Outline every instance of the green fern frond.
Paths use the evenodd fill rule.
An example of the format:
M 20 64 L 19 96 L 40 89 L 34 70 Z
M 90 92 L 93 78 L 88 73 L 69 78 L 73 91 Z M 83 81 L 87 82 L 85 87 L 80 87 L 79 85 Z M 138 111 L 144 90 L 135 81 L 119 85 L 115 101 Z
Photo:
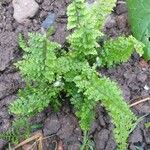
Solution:
M 150 122 L 149 122 L 145 124 L 146 128 L 150 128 Z
M 71 46 L 70 48 L 74 51 L 77 51 L 77 54 L 81 56 L 92 55 L 96 55 L 97 53 L 96 49 L 94 48 L 98 47 L 98 45 L 96 41 L 97 37 L 101 35 L 99 29 L 96 29 L 95 27 L 95 23 L 96 23 L 93 19 L 88 12 L 88 10 L 84 1 L 85 0 L 74 0 L 73 3 L 68 6 L 68 26 L 69 30 L 70 28 L 72 29 L 70 24 L 71 20 L 77 20 L 77 21 L 73 23 L 75 24 L 74 27 L 76 24 L 76 28 L 74 28 L 74 32 L 68 37 L 70 42 Z M 74 9 L 69 9 L 73 7 L 73 8 L 75 7 L 77 11 L 76 10 L 76 14 Z M 79 5 L 80 8 L 79 9 L 77 3 L 81 3 Z
M 114 133 L 115 138 L 118 144 L 118 149 L 123 150 L 125 150 L 127 146 L 126 142 L 129 135 L 131 129 L 137 118 L 135 116 L 131 111 L 128 106 L 123 99 L 122 94 L 122 93 L 115 82 L 110 81 L 110 79 L 103 77 L 98 77 L 97 73 L 91 70 L 89 66 L 87 68 L 83 70 L 82 74 L 74 78 L 74 81 L 79 89 L 84 93 L 84 96 L 88 99 L 86 100 L 87 104 L 86 105 L 91 113 L 92 111 L 93 105 L 91 104 L 89 108 L 88 105 L 90 101 L 90 103 L 94 101 L 96 102 L 94 104 L 100 100 L 103 106 L 108 110 L 109 114 L 110 115 L 115 126 Z M 87 126 L 82 126 L 83 128 L 81 129 L 86 130 L 88 130 Z M 82 119 L 81 117 L 81 122 L 83 121 L 84 124 L 84 116 Z M 89 76 L 89 72 L 91 72 L 91 75 Z M 86 77 L 85 78 L 86 73 L 88 76 Z M 81 116 L 84 115 L 85 114 L 81 114 Z M 84 111 L 86 110 L 87 108 Z
M 50 76 L 52 81 L 54 80 L 54 76 L 52 73 L 46 74 L 48 73 L 47 71 L 45 75 L 45 70 L 49 70 L 49 67 L 51 67 L 50 69 L 56 70 L 55 69 L 55 62 L 54 62 L 56 58 L 55 53 L 55 49 L 61 48 L 60 47 L 60 45 L 54 42 L 49 42 L 45 36 L 42 36 L 38 33 L 30 33 L 29 35 L 29 39 L 27 43 L 27 45 L 25 45 L 23 39 L 20 38 L 19 44 L 23 49 L 25 52 L 22 60 L 21 60 L 16 63 L 16 67 L 17 67 L 21 70 L 21 74 L 28 80 L 29 79 L 35 81 L 41 81 L 43 78 L 43 76 L 47 76 L 50 82 Z M 47 64 L 49 63 L 49 62 L 54 65 L 49 66 Z
M 83 23 L 84 25 L 84 20 L 82 20 L 86 18 L 85 17 L 87 14 L 88 13 L 84 10 L 86 10 L 85 0 L 73 0 L 71 4 L 68 6 L 67 11 L 68 19 L 68 23 L 67 25 L 68 29 L 72 29 L 79 28 Z
M 3 139 L 14 144 L 18 144 L 20 141 L 21 140 L 25 138 L 28 138 L 29 137 L 31 132 L 31 128 L 28 122 L 28 119 L 24 117 L 25 118 L 20 118 L 14 121 L 13 120 L 12 127 L 10 129 L 4 132 L 0 133 L 0 139 Z
M 20 91 L 18 97 L 18 99 L 10 105 L 10 111 L 15 114 L 19 116 L 32 116 L 40 112 L 50 104 L 54 108 L 59 108 L 60 104 L 58 100 L 58 94 L 60 89 L 58 88 L 56 88 L 47 84 L 44 85 L 40 84 L 40 85 L 36 87 L 32 86 L 28 86 L 23 90 Z
M 135 38 L 131 36 L 127 37 L 123 37 L 125 36 L 114 39 L 112 39 L 105 41 L 103 48 L 102 52 L 101 50 L 101 55 L 99 59 L 101 65 L 104 66 L 110 67 L 116 64 L 119 64 L 128 61 L 128 60 L 133 52 L 135 47 L 135 50 L 140 54 L 138 55 L 142 56 L 143 50 L 143 44 L 135 39 Z
M 96 25 L 95 23 L 95 28 L 102 29 L 104 27 L 106 19 L 108 16 L 113 10 L 113 9 L 116 5 L 117 0 L 96 0 L 94 3 L 93 9 L 91 11 L 91 17 L 95 16 L 94 17 L 94 18 Z

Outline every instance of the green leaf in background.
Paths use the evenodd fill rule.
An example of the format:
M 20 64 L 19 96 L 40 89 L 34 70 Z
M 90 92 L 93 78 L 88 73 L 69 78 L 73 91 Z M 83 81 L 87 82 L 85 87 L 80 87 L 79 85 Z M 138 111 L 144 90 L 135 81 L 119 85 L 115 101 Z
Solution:
M 129 20 L 133 34 L 137 39 L 145 44 L 144 53 L 144 57 L 146 60 L 150 60 L 150 0 L 127 0 L 127 3 L 129 15 Z

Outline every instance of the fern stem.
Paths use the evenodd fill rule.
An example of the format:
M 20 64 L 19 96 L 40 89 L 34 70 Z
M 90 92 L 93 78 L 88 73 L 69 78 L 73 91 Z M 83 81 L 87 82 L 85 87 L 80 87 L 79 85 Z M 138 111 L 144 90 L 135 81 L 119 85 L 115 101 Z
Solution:
M 43 58 L 44 70 L 42 71 L 45 71 L 46 65 L 47 51 L 47 34 L 44 41 L 43 54 Z
M 83 136 L 83 140 L 80 150 L 86 150 L 86 148 L 88 140 L 88 132 L 86 131 L 84 131 Z

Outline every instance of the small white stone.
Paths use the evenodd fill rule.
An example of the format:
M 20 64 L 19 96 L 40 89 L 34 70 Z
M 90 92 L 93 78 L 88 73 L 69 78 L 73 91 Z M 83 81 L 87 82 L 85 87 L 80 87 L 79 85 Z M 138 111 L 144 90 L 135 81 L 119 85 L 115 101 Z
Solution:
M 17 22 L 22 23 L 23 23 L 29 18 L 30 18 L 34 17 L 37 12 L 39 8 L 39 5 L 34 1 L 36 0 L 13 0 L 12 2 L 14 9 L 14 14 L 13 16 Z
M 62 84 L 61 83 L 60 81 L 56 81 L 54 84 L 54 87 L 58 87 Z
M 147 92 L 150 88 L 148 85 L 145 85 L 144 88 Z

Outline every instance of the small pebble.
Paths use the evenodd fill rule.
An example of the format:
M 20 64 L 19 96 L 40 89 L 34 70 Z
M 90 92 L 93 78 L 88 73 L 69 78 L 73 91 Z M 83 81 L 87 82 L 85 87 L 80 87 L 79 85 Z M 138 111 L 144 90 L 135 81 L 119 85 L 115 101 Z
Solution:
M 39 8 L 39 5 L 34 1 L 36 0 L 13 0 L 12 3 L 14 8 L 14 12 L 13 16 L 18 23 L 25 23 L 23 22 L 29 19 L 27 18 L 31 18 L 35 16 Z
M 148 91 L 150 88 L 147 84 L 146 86 L 145 84 L 144 89 Z
M 45 29 L 47 29 L 54 24 L 56 17 L 55 13 L 51 13 L 51 11 L 43 22 L 41 26 Z

